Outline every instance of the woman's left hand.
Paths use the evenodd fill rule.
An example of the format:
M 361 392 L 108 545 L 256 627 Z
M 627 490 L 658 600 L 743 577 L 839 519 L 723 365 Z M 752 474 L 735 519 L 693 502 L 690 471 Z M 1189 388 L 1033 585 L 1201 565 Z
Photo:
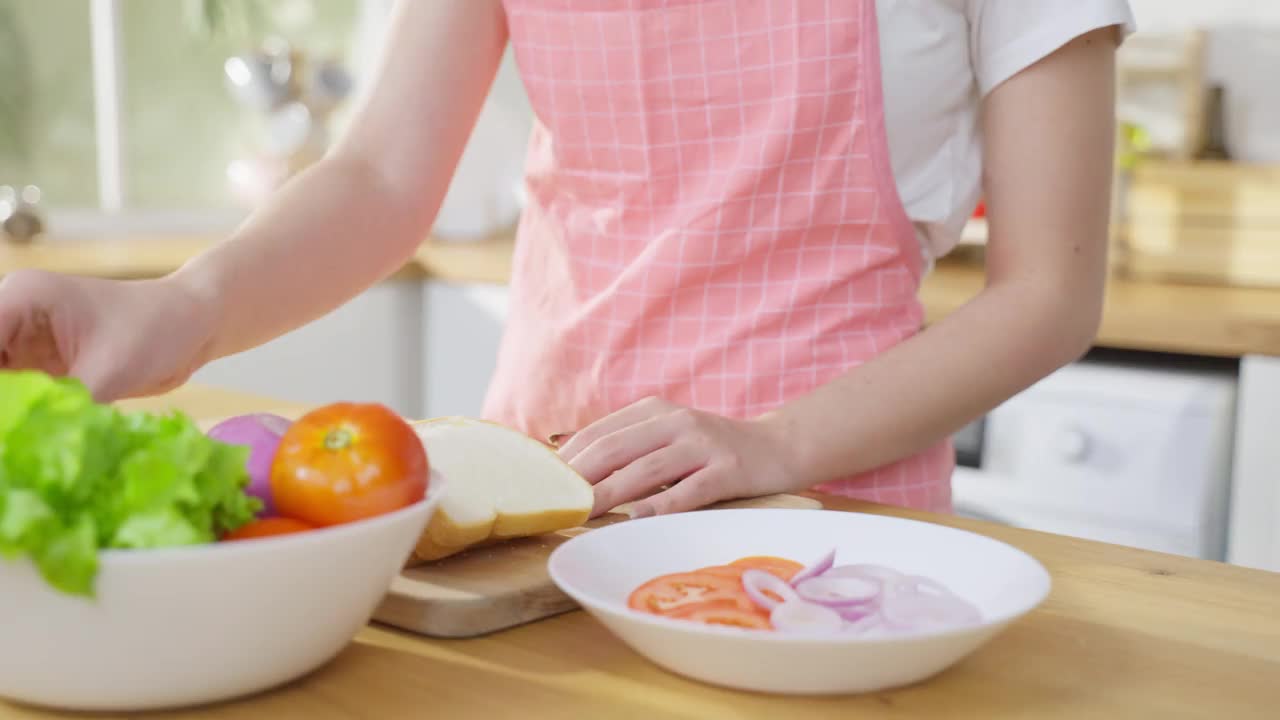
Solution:
M 560 456 L 595 486 L 594 517 L 633 500 L 633 518 L 691 510 L 722 500 L 763 495 L 805 488 L 792 450 L 780 427 L 765 420 L 736 420 L 651 398 L 642 400 L 601 419 L 573 434 L 560 450 Z M 656 490 L 668 484 L 672 487 L 648 497 Z

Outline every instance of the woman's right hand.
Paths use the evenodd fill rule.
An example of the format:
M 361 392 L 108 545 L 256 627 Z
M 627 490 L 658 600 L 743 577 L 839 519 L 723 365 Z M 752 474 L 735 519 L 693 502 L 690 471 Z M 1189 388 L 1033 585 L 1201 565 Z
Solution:
M 34 369 L 60 376 L 69 375 L 79 378 L 100 402 L 164 392 L 184 383 L 203 362 L 214 331 L 215 308 L 173 278 L 133 281 L 111 280 L 51 273 L 37 270 L 19 270 L 0 279 L 0 367 L 7 370 Z

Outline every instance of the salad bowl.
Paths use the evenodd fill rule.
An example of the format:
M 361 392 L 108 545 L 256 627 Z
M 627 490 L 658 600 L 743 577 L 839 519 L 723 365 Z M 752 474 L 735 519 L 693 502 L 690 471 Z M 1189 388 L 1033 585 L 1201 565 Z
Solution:
M 188 706 L 232 699 L 290 682 L 322 666 L 341 652 L 370 618 L 434 513 L 444 480 L 433 470 L 426 496 L 414 504 L 363 520 L 291 534 L 242 541 L 146 550 L 102 551 L 93 596 L 66 594 L 50 586 L 28 560 L 0 560 L 0 699 L 65 710 L 131 712 Z

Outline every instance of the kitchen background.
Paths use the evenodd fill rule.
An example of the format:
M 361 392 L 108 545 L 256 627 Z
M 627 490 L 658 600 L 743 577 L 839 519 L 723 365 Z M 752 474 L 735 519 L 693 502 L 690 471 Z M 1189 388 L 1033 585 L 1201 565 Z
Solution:
M 1105 321 L 1094 352 L 1017 397 L 958 435 L 957 506 L 960 512 L 1011 524 L 1280 570 L 1280 397 L 1280 57 L 1280 4 L 1245 0 L 1131 0 L 1141 29 L 1124 47 L 1121 69 L 1112 281 Z M 0 273 L 25 266 L 118 277 L 144 277 L 167 271 L 230 230 L 276 184 L 314 159 L 342 126 L 376 54 L 392 0 L 0 0 Z M 521 207 L 520 168 L 531 115 L 509 56 L 502 68 L 433 233 L 409 268 L 326 318 L 256 350 L 212 364 L 195 377 L 203 384 L 315 403 L 339 398 L 382 401 L 411 417 L 478 412 L 505 316 L 510 230 Z M 931 320 L 943 316 L 979 290 L 984 228 L 979 206 L 961 249 L 938 265 L 922 292 Z

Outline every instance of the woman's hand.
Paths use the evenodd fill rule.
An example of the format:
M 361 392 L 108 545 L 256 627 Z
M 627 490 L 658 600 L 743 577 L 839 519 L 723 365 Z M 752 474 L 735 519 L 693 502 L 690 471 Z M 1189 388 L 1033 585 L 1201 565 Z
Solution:
M 205 301 L 171 278 L 137 281 L 122 281 L 65 275 L 33 270 L 19 270 L 0 280 L 0 370 L 37 370 L 56 376 L 73 375 L 82 381 L 98 401 L 109 402 L 122 398 L 160 393 L 184 383 L 201 364 L 217 311 L 216 303 Z
M 722 500 L 794 490 L 806 486 L 780 427 L 764 420 L 735 420 L 650 398 L 638 402 L 601 419 L 573 435 L 559 451 L 563 458 L 596 487 L 593 517 L 635 500 L 633 517 L 689 511 Z M 649 497 L 656 490 L 670 484 L 669 488 Z

